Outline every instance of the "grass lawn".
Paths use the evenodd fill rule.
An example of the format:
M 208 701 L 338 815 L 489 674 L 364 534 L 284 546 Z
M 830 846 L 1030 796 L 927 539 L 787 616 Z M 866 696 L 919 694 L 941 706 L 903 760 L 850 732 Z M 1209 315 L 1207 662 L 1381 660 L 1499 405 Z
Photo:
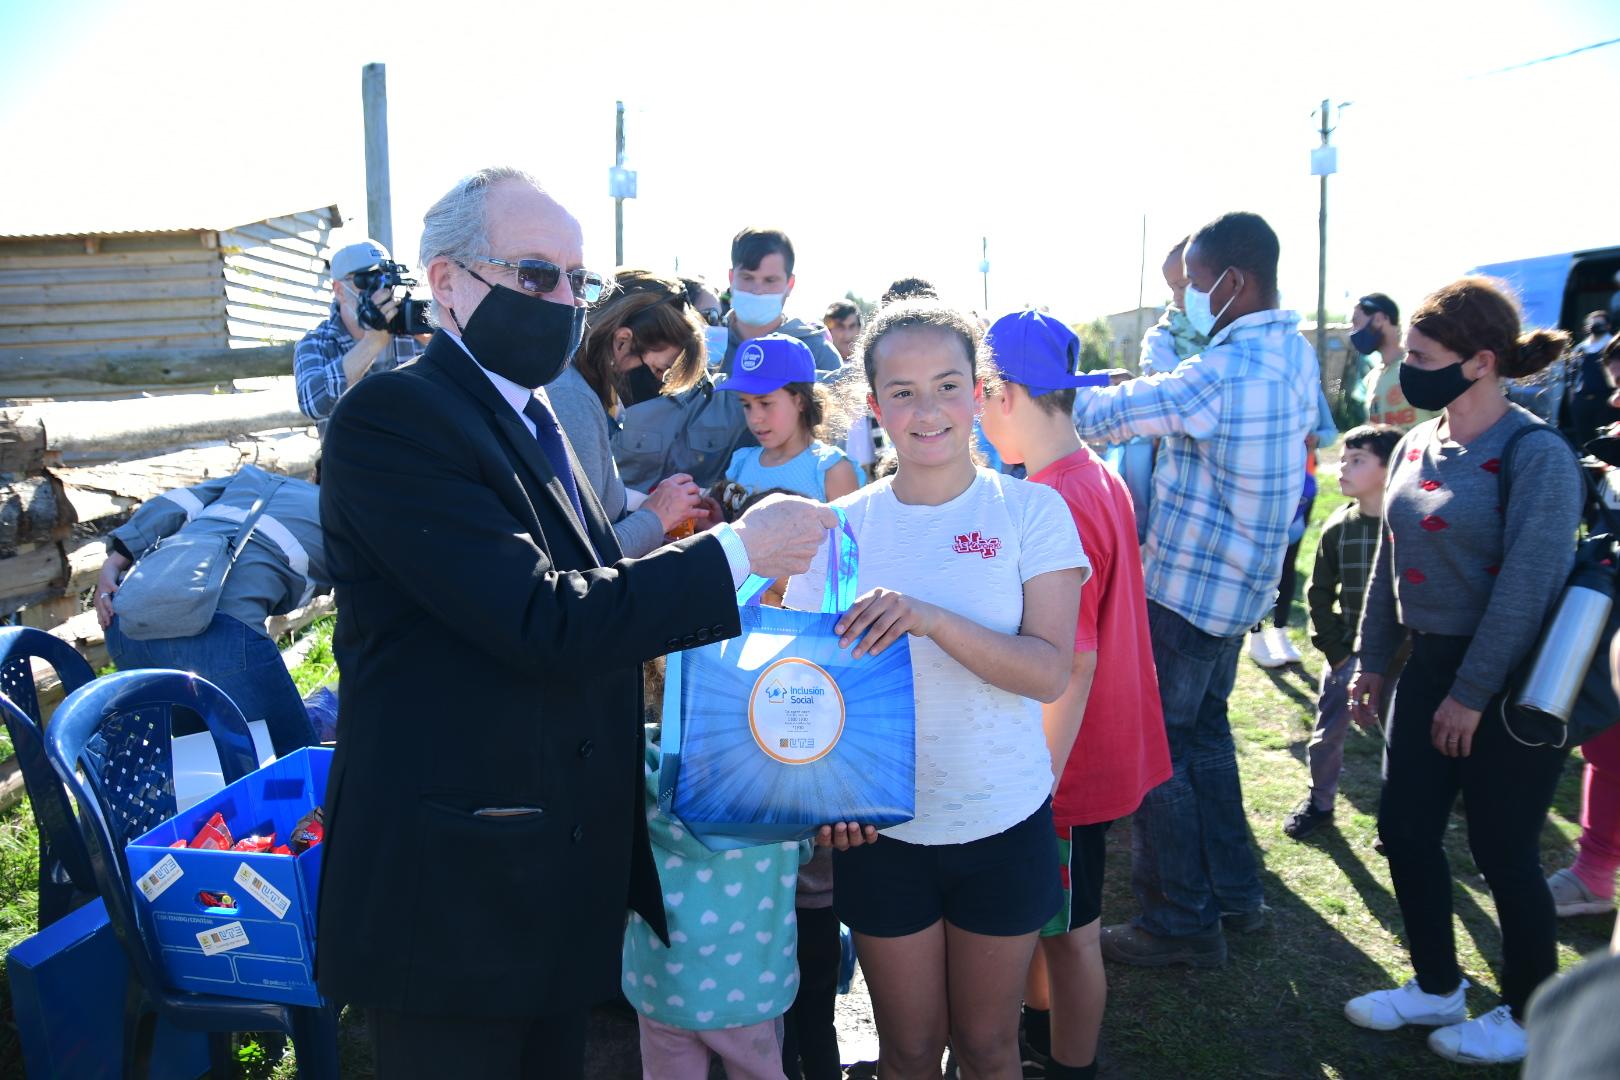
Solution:
M 1376 1033 L 1354 1028 L 1342 1015 L 1343 1002 L 1360 992 L 1399 985 L 1411 974 L 1400 936 L 1400 917 L 1385 861 L 1372 850 L 1379 788 L 1380 738 L 1351 728 L 1335 825 L 1300 843 L 1282 836 L 1280 824 L 1308 787 L 1304 750 L 1314 724 L 1315 678 L 1324 661 L 1309 645 L 1302 597 L 1320 523 L 1341 502 L 1337 495 L 1320 497 L 1298 563 L 1300 580 L 1291 633 L 1305 658 L 1303 666 L 1266 673 L 1244 656 L 1230 710 L 1249 819 L 1263 861 L 1262 878 L 1274 914 L 1272 928 L 1250 936 L 1230 935 L 1231 962 L 1222 971 L 1140 970 L 1112 965 L 1100 1071 L 1105 1078 L 1257 1078 L 1512 1077 L 1517 1070 L 1454 1067 L 1433 1055 L 1425 1046 L 1426 1029 Z M 1448 833 L 1460 960 L 1473 986 L 1468 1001 L 1476 1014 L 1496 1005 L 1500 951 L 1492 900 L 1468 853 L 1460 815 Z M 32 819 L 25 803 L 0 819 L 0 946 L 8 947 L 32 931 L 37 857 Z M 1570 762 L 1543 838 L 1544 864 L 1550 870 L 1572 862 L 1580 808 L 1579 755 Z M 1110 834 L 1105 923 L 1124 921 L 1136 911 L 1129 889 L 1129 823 L 1121 823 Z M 1607 943 L 1611 917 L 1588 917 L 1559 923 L 1560 967 L 1567 967 Z M 331 679 L 330 620 L 313 628 L 316 641 L 294 675 L 302 693 Z M 274 1040 L 243 1047 L 249 1077 L 293 1077 L 293 1062 Z M 23 1075 L 4 981 L 0 979 L 0 1078 Z M 347 1016 L 343 1055 L 345 1076 L 371 1076 L 367 1048 Z

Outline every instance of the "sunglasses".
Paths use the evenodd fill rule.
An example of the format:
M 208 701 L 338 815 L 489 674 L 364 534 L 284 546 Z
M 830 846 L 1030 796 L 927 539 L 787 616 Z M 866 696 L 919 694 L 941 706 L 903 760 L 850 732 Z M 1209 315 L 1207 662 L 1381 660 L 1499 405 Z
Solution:
M 575 299 L 590 305 L 599 300 L 608 289 L 608 281 L 602 275 L 583 269 L 567 271 L 552 262 L 538 259 L 522 259 L 515 262 L 491 258 L 479 258 L 475 261 L 515 271 L 520 289 L 531 295 L 539 296 L 556 290 L 565 275 L 568 280 Z M 458 261 L 457 265 L 472 272 L 465 264 Z
M 707 325 L 712 327 L 722 325 L 723 321 L 723 317 L 718 307 L 698 309 L 697 313 L 702 317 Z

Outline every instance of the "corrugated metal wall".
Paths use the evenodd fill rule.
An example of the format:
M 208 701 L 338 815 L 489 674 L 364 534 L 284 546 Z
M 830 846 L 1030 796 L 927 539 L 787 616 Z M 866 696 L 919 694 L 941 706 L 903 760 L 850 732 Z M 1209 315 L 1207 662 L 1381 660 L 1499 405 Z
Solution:
M 213 346 L 224 343 L 226 302 L 223 292 L 223 262 L 212 232 L 189 231 L 150 234 L 79 237 L 8 238 L 0 242 L 0 348 L 94 353 L 113 350 Z
M 231 347 L 249 347 L 271 342 L 294 341 L 329 315 L 331 292 L 325 256 L 331 232 L 341 221 L 335 206 L 274 218 L 220 232 L 217 236 L 224 259 L 225 328 Z

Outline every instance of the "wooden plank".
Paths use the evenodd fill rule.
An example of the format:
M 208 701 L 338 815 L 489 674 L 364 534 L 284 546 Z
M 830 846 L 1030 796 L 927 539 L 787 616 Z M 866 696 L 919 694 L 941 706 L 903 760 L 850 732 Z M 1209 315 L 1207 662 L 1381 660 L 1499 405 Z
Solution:
M 194 276 L 178 280 L 137 280 L 86 283 L 81 280 L 48 283 L 8 284 L 0 281 L 0 311 L 31 305 L 98 305 L 130 301 L 155 301 L 208 298 L 220 295 L 221 281 L 216 277 Z
M 10 268 L 0 261 L 0 285 L 23 286 L 50 285 L 93 285 L 99 283 L 141 283 L 163 281 L 218 280 L 223 263 L 221 259 L 208 262 L 183 262 L 167 264 L 133 265 L 123 263 L 47 268 Z
M 332 298 L 331 290 L 325 288 L 303 285 L 252 274 L 244 275 L 228 273 L 223 288 L 224 294 L 229 302 L 262 302 L 267 298 L 280 298 L 298 305 L 310 305 L 323 312 L 329 312 Z
M 265 245 L 294 256 L 320 259 L 324 258 L 322 247 L 318 239 L 294 233 L 290 233 L 263 222 L 236 227 L 221 235 L 221 242 L 229 245 L 241 243 L 240 237 L 252 242 L 241 245 L 250 248 Z
M 19 620 L 22 625 L 47 630 L 59 625 L 78 614 L 80 610 L 80 598 L 76 595 L 63 595 L 28 605 L 20 614 Z
M 193 335 L 223 332 L 221 317 L 162 319 L 81 325 L 21 326 L 0 328 L 0 351 L 15 345 L 31 344 L 116 341 L 174 335 Z
M 0 297 L 0 326 L 21 328 L 65 325 L 91 327 L 110 324 L 186 319 L 203 319 L 224 314 L 225 302 L 223 295 L 206 295 L 191 297 L 69 303 L 65 302 L 37 304 L 5 304 L 5 297 Z M 11 333 L 0 329 L 0 334 Z
M 180 395 L 110 402 L 59 402 L 28 406 L 25 415 L 39 418 L 45 426 L 47 451 L 113 457 L 281 428 L 307 425 L 309 421 L 300 412 L 291 386 L 283 390 L 243 394 Z
M 241 253 L 250 253 L 254 257 L 306 272 L 319 274 L 326 270 L 326 260 L 313 251 L 307 253 L 288 250 L 278 245 L 268 243 L 256 237 L 233 231 L 221 234 L 222 251 L 227 257 Z
M 170 384 L 202 384 L 228 381 L 233 378 L 291 374 L 294 349 L 289 344 L 258 349 L 233 349 L 226 347 L 160 351 L 87 351 L 72 348 L 30 351 L 0 348 L 0 385 L 28 380 L 51 379 L 78 379 L 118 386 L 140 387 Z
M 247 253 L 233 253 L 227 257 L 224 266 L 238 283 L 274 289 L 289 285 L 324 292 L 330 292 L 330 278 L 324 271 L 318 273 L 285 266 L 279 263 L 258 259 Z
M 9 613 L 30 604 L 61 595 L 67 584 L 69 572 L 65 554 L 60 543 L 48 543 L 35 546 L 6 558 L 0 558 L 0 610 Z
M 6 356 L 22 356 L 30 353 L 47 354 L 59 354 L 65 350 L 85 357 L 112 354 L 127 354 L 132 356 L 142 352 L 189 352 L 219 348 L 221 335 L 214 330 L 206 333 L 168 334 L 147 338 L 129 338 L 76 342 L 66 345 L 59 342 L 15 343 L 9 345 L 0 345 L 0 365 Z
M 260 434 L 118 463 L 67 467 L 54 470 L 82 521 L 92 521 L 128 512 L 142 502 L 175 488 L 194 485 L 210 478 L 232 474 L 245 464 L 253 464 L 265 470 L 307 479 L 320 453 L 320 441 L 308 429 Z
M 231 329 L 235 333 L 235 324 L 247 323 L 277 329 L 295 340 L 324 320 L 326 312 L 300 311 L 289 311 L 269 305 L 228 304 L 226 313 Z
M 35 255 L 7 253 L 4 247 L 0 245 L 0 271 L 31 269 L 55 269 L 80 267 L 170 265 L 185 263 L 217 264 L 222 257 L 219 251 L 206 249 L 199 245 L 177 250 L 105 252 L 94 254 L 61 254 Z

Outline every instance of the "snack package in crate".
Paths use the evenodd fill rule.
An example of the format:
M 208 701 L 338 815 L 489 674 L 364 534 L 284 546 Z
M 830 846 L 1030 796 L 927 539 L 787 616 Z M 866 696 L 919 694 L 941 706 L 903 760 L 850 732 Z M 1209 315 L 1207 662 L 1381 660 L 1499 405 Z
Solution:
M 839 510 L 840 527 L 830 531 L 827 580 L 821 613 L 758 607 L 757 598 L 771 582 L 752 576 L 738 592 L 743 599 L 741 636 L 669 655 L 667 662 L 659 800 L 660 810 L 678 817 L 711 851 L 804 839 L 824 824 L 854 821 L 883 828 L 910 820 L 915 810 L 915 710 L 909 643 L 905 638 L 876 655 L 855 659 L 840 645 L 833 627 L 855 599 L 857 552 L 852 530 Z

